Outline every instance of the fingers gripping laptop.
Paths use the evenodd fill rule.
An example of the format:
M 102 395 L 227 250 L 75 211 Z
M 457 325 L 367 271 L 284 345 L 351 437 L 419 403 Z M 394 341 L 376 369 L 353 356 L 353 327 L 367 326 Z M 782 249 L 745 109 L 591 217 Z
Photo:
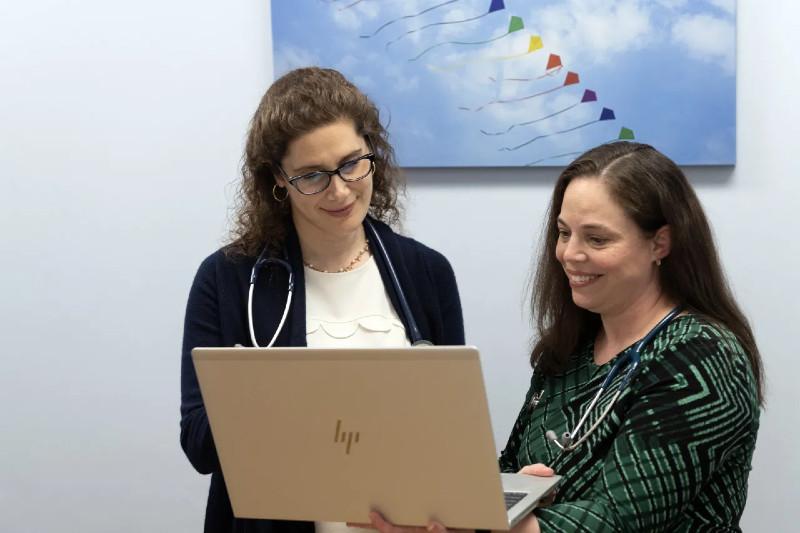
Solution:
M 464 346 L 386 349 L 232 348 L 195 348 L 192 353 L 219 458 L 235 515 L 241 518 L 261 518 L 368 523 L 368 511 L 375 509 L 397 525 L 426 525 L 432 518 L 452 528 L 509 529 L 553 489 L 559 479 L 499 473 L 478 350 Z

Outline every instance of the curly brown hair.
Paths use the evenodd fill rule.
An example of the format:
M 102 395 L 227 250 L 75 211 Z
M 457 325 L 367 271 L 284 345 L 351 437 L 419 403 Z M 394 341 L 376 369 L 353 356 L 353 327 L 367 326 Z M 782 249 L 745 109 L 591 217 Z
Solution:
M 290 222 L 290 202 L 277 202 L 272 193 L 276 181 L 275 176 L 281 176 L 279 166 L 289 144 L 295 139 L 315 129 L 343 119 L 352 120 L 358 134 L 367 138 L 375 157 L 375 169 L 373 175 L 373 191 L 369 211 L 370 215 L 389 224 L 396 224 L 400 218 L 399 194 L 404 192 L 404 183 L 385 129 L 380 121 L 378 109 L 370 99 L 336 70 L 315 67 L 292 70 L 274 82 L 265 93 L 250 123 L 229 244 L 224 248 L 228 255 L 256 256 L 265 245 L 275 251 L 280 250 L 285 240 L 287 228 Z
M 739 307 L 729 287 L 720 262 L 710 226 L 700 202 L 682 170 L 672 161 L 649 145 L 632 142 L 615 142 L 602 145 L 585 152 L 564 169 L 556 182 L 548 212 L 535 275 L 533 279 L 531 309 L 537 327 L 538 339 L 531 353 L 531 364 L 545 374 L 555 374 L 564 370 L 576 348 L 596 335 L 600 324 L 599 316 L 576 305 L 572 300 L 570 286 L 555 253 L 558 233 L 558 219 L 566 190 L 571 181 L 580 177 L 593 177 L 604 180 L 617 202 L 645 235 L 651 236 L 662 226 L 669 225 L 671 229 L 671 250 L 659 268 L 660 284 L 666 294 L 692 311 L 728 328 L 738 339 L 749 358 L 757 384 L 759 402 L 764 403 L 764 372 L 761 357 L 749 322 Z

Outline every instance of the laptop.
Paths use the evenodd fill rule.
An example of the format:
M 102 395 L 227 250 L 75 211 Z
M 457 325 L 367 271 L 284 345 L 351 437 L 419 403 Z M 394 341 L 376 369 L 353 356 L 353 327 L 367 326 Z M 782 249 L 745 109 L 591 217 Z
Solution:
M 486 529 L 509 529 L 555 487 L 561 478 L 500 474 L 478 351 L 475 347 L 431 347 L 387 349 L 239 348 L 194 348 L 192 355 L 234 514 L 240 518 L 252 518 L 367 523 L 369 510 L 376 510 L 395 525 L 422 526 L 435 519 L 449 528 Z

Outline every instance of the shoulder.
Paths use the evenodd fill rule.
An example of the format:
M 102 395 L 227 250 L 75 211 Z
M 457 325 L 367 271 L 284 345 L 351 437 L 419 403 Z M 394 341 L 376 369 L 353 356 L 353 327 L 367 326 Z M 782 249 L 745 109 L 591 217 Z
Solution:
M 435 277 L 446 276 L 453 276 L 453 271 L 449 262 L 443 254 L 424 244 L 411 237 L 405 236 L 398 233 L 388 226 L 380 222 L 376 222 L 376 228 L 383 239 L 391 239 L 395 245 L 394 247 L 402 256 L 403 261 L 410 270 L 423 270 L 428 272 Z
M 725 326 L 702 316 L 690 314 L 679 317 L 668 327 L 663 338 L 657 339 L 653 346 L 655 354 L 648 373 L 669 375 L 679 383 L 696 392 L 713 388 L 725 395 L 746 397 L 749 404 L 757 405 L 756 383 L 748 355 L 735 335 Z
M 443 254 L 412 238 L 398 235 L 401 245 L 405 250 L 406 255 L 423 263 L 434 272 L 447 273 L 452 273 L 452 268 L 448 260 Z
M 201 264 L 201 268 L 217 268 L 221 269 L 232 268 L 240 268 L 243 266 L 252 266 L 256 260 L 255 256 L 244 255 L 230 250 L 229 246 L 222 246 L 205 258 Z
M 718 359 L 729 362 L 747 362 L 748 358 L 744 349 L 734 334 L 724 325 L 714 322 L 701 315 L 687 314 L 676 319 L 667 329 L 663 339 L 655 344 L 662 344 L 665 351 L 684 355 L 698 361 L 708 359 Z
M 225 247 L 221 247 L 203 259 L 198 268 L 195 278 L 195 284 L 205 282 L 212 282 L 217 283 L 223 280 L 239 277 L 242 271 L 249 271 L 255 262 L 255 257 L 246 256 L 229 253 Z

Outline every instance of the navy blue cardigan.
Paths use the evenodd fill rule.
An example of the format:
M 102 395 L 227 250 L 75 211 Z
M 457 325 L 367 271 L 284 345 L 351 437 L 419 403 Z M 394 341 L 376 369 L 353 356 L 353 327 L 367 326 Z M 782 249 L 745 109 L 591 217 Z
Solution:
M 190 291 L 186 311 L 182 352 L 180 441 L 187 458 L 200 474 L 212 474 L 205 520 L 205 532 L 315 533 L 313 522 L 234 519 L 191 356 L 192 347 L 250 346 L 246 305 L 249 279 L 255 257 L 228 257 L 219 249 L 201 263 Z M 414 240 L 397 234 L 384 224 L 375 221 L 374 225 L 386 247 L 422 337 L 439 345 L 464 345 L 464 333 L 461 307 L 455 277 L 450 265 L 444 256 Z M 254 296 L 254 327 L 258 345 L 267 346 L 278 325 L 286 299 L 287 275 L 283 268 L 269 269 L 265 267 L 259 275 Z M 296 288 L 287 320 L 275 346 L 306 346 L 305 297 L 302 257 L 296 233 L 291 226 L 287 236 L 286 249 L 295 277 Z M 375 260 L 391 301 L 403 321 L 398 301 L 381 254 L 374 254 Z

